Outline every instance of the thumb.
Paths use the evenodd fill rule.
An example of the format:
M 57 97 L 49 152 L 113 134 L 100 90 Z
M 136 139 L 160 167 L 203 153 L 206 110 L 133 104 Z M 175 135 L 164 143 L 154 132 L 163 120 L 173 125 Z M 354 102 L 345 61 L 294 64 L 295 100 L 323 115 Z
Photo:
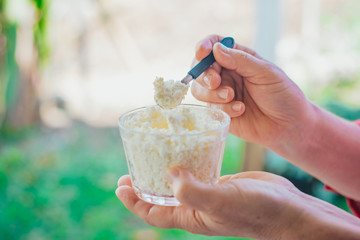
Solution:
M 221 66 L 230 70 L 234 70 L 239 74 L 244 77 L 250 77 L 255 75 L 266 70 L 267 62 L 248 53 L 239 49 L 229 48 L 218 42 L 214 45 L 213 49 L 213 53 L 216 60 Z
M 217 185 L 206 184 L 199 181 L 188 171 L 182 168 L 177 167 L 169 170 L 168 175 L 168 179 L 171 184 L 176 199 L 184 205 L 191 208 L 202 211 L 216 211 L 217 208 L 221 207 L 222 196 L 220 187 Z

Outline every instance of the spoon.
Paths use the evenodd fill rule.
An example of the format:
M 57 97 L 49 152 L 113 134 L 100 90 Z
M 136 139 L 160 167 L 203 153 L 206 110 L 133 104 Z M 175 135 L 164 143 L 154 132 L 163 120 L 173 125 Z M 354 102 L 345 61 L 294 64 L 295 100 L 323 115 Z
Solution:
M 200 75 L 207 69 L 215 62 L 215 57 L 214 59 L 213 51 L 211 51 L 209 55 L 208 55 L 203 59 L 194 67 L 193 67 L 181 81 L 181 83 L 185 84 L 189 84 L 191 81 L 195 79 Z M 231 48 L 233 47 L 235 42 L 233 38 L 229 37 L 227 37 L 220 41 L 220 43 L 229 48 Z

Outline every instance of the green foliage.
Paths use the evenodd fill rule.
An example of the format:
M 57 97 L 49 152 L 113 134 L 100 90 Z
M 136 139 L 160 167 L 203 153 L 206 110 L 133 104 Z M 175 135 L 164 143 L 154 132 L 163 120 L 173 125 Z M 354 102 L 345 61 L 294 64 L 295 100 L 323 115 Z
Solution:
M 244 147 L 244 142 L 237 137 L 231 134 L 229 134 L 226 142 L 223 160 L 221 172 L 222 177 L 224 175 L 235 174 L 241 171 L 242 167 L 243 159 L 242 160 Z
M 111 130 L 98 131 L 104 138 L 98 138 L 97 133 L 80 125 L 78 128 L 67 131 L 60 131 L 52 133 L 44 130 L 29 131 L 22 139 L 1 139 L 0 160 L 0 189 L 1 194 L 0 239 L 69 239 L 73 238 L 88 239 L 96 239 L 98 235 L 108 236 L 100 239 L 118 239 L 125 236 L 122 229 L 117 226 L 131 216 L 115 197 L 114 192 L 118 176 L 126 173 L 126 165 L 120 143 L 119 137 L 114 135 Z M 136 229 L 137 225 L 130 225 L 129 229 Z M 110 139 L 103 139 L 108 135 Z
M 19 70 L 15 59 L 16 37 L 17 39 L 16 28 L 17 28 L 16 24 L 7 22 L 2 18 L 0 23 L 1 27 L 1 35 L 6 37 L 6 42 L 3 56 L 0 56 L 2 60 L 0 67 L 0 129 L 3 119 L 5 118 L 6 110 L 14 104 L 18 94 L 19 82 Z
M 29 128 L 17 133 L 11 130 L 0 132 L 0 239 L 37 239 L 99 239 L 103 240 L 112 239 L 134 239 L 140 231 L 150 230 L 158 235 L 158 239 L 235 239 L 235 238 L 199 236 L 180 230 L 163 230 L 149 226 L 127 210 L 114 194 L 116 187 L 117 179 L 128 172 L 125 158 L 118 130 L 114 128 L 97 129 L 78 123 L 69 129 L 53 130 L 38 128 Z M 229 136 L 226 148 L 223 169 L 225 174 L 237 172 L 239 165 L 239 140 L 233 136 Z
M 38 59 L 40 64 L 43 65 L 45 64 L 50 54 L 50 47 L 48 41 L 48 17 L 50 2 L 50 0 L 31 0 L 33 3 L 35 7 L 36 16 L 36 20 L 37 20 L 33 28 L 34 39 L 38 52 Z
M 334 193 L 328 191 L 324 189 L 324 184 L 306 172 L 290 163 L 285 159 L 272 152 L 268 151 L 266 160 L 265 165 L 265 170 L 267 171 L 284 177 L 291 181 L 295 186 L 303 192 L 321 199 L 350 212 L 347 205 L 344 197 Z
M 360 107 L 356 108 L 357 107 L 350 107 L 348 106 L 335 101 L 330 101 L 324 104 L 324 108 L 325 108 L 336 115 L 349 120 L 352 121 L 359 119 L 360 119 Z
M 311 99 L 325 107 L 329 107 L 335 110 L 336 107 L 330 105 L 337 105 L 341 105 L 340 109 L 345 107 L 346 105 L 349 110 L 352 108 L 360 108 L 360 96 L 359 92 L 360 86 L 360 69 L 359 72 L 355 74 L 351 74 L 350 76 L 345 76 L 339 75 L 334 77 L 330 82 L 323 86 L 319 86 L 312 90 Z

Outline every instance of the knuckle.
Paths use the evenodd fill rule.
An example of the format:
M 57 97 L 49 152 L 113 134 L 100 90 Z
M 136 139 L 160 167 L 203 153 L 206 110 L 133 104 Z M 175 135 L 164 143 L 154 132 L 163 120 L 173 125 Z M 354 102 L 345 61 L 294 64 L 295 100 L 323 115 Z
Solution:
M 147 214 L 143 219 L 147 224 L 155 227 L 168 229 L 173 227 L 173 221 L 170 221 L 172 220 L 165 217 L 157 217 L 150 215 L 152 214 Z
M 148 225 L 155 226 L 156 224 L 154 220 L 155 219 L 150 218 L 147 214 L 147 217 L 146 215 L 144 219 L 143 219 Z
M 207 72 L 205 72 L 208 77 L 212 78 L 216 77 L 217 73 L 213 66 L 212 66 L 205 71 Z
M 277 72 L 277 70 L 275 66 L 271 63 L 267 61 L 265 61 L 262 65 L 264 69 L 270 72 Z
M 149 225 L 150 225 L 154 227 L 166 229 L 174 228 L 173 227 L 170 223 L 171 222 L 167 220 L 169 219 L 162 219 L 158 220 L 150 219 L 150 218 L 146 220 L 148 221 L 144 221 Z
M 239 52 L 239 55 L 238 53 L 237 57 L 240 61 L 245 62 L 249 60 L 249 56 L 248 53 L 244 52 Z
M 255 57 L 258 55 L 255 51 L 251 49 L 247 49 L 247 51 L 246 52 L 251 55 Z
M 218 38 L 218 35 L 214 34 L 210 34 L 204 39 L 209 40 Z

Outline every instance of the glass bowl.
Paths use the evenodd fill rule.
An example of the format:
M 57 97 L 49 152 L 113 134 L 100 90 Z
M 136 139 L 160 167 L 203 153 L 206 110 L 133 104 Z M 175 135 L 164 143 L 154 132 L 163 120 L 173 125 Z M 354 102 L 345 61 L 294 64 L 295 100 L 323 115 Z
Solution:
M 204 106 L 196 105 L 184 105 L 177 106 L 175 111 L 186 118 L 176 116 L 173 118 L 161 118 L 161 112 L 170 110 L 164 110 L 156 106 L 149 106 L 136 109 L 123 114 L 119 119 L 119 127 L 133 188 L 138 197 L 148 202 L 155 204 L 169 206 L 177 206 L 179 203 L 174 196 L 166 177 L 168 169 L 177 166 L 185 168 L 191 172 L 195 178 L 204 183 L 217 183 L 219 179 L 225 144 L 230 122 L 230 117 L 223 111 Z M 186 127 L 180 131 L 172 131 L 171 129 L 180 125 Z

